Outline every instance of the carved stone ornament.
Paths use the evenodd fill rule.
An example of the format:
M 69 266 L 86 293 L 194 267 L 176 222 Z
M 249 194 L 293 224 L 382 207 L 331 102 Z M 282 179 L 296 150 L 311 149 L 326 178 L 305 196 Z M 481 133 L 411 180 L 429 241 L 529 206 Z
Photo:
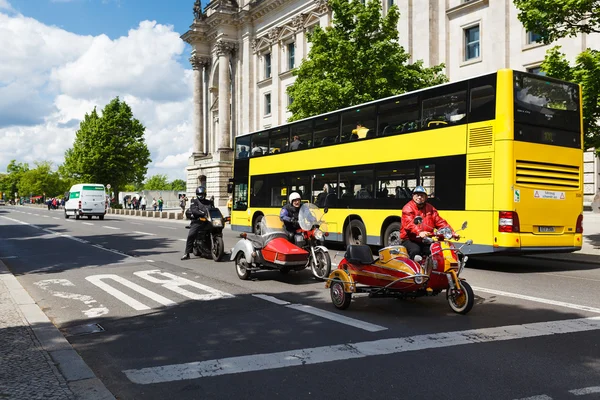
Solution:
M 303 13 L 294 17 L 291 21 L 291 27 L 296 31 L 300 30 L 303 28 L 306 16 L 307 15 Z
M 317 6 L 317 11 L 322 14 L 326 13 L 329 11 L 329 7 L 328 0 L 315 0 L 315 2 Z
M 237 44 L 233 42 L 224 41 L 220 39 L 215 43 L 215 47 L 217 54 L 217 56 L 221 56 L 235 51 L 237 47 Z
M 267 35 L 268 39 L 272 42 L 278 41 L 277 40 L 281 31 L 281 27 L 276 27 L 272 29 L 267 33 Z
M 210 65 L 211 61 L 210 59 L 211 58 L 195 56 L 195 55 L 189 58 L 189 60 L 194 70 L 202 70 L 203 67 L 206 66 Z
M 258 50 L 258 45 L 260 41 L 261 40 L 254 38 L 256 39 L 252 39 L 251 44 L 252 49 L 255 54 Z
M 201 1 L 200 0 L 196 0 L 194 3 L 193 9 L 194 19 L 197 20 L 201 19 L 203 17 L 201 5 Z

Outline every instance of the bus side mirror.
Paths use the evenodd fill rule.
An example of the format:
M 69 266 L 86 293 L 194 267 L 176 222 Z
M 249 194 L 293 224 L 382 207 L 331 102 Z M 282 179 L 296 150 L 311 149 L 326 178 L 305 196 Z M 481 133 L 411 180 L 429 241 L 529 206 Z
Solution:
M 233 183 L 228 183 L 227 188 L 227 193 L 233 193 Z
M 328 207 L 325 207 L 324 209 L 324 213 L 325 215 L 328 211 Z

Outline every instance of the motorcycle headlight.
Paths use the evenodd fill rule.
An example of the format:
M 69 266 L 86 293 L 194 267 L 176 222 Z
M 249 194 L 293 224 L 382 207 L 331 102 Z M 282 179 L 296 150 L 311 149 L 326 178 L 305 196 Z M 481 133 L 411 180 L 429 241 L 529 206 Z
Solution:
M 323 240 L 324 235 L 322 231 L 318 229 L 315 229 L 314 235 L 317 240 Z
M 216 227 L 221 227 L 223 226 L 222 221 L 223 220 L 217 219 L 216 219 L 212 221 L 213 226 Z
M 416 276 L 414 279 L 415 283 L 418 284 L 422 284 L 423 282 L 423 277 L 421 276 Z

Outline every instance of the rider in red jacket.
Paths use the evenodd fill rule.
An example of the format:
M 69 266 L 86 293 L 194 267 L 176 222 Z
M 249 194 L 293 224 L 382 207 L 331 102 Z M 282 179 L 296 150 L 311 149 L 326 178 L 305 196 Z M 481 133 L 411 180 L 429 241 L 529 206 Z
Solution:
M 412 199 L 402 208 L 402 225 L 400 231 L 400 237 L 402 241 L 402 245 L 407 249 L 410 258 L 413 259 L 415 255 L 429 255 L 429 244 L 422 243 L 424 238 L 432 235 L 434 229 L 439 229 L 450 226 L 438 213 L 438 211 L 432 205 L 427 203 L 428 196 L 426 190 L 421 186 L 417 186 L 413 191 Z M 414 224 L 414 218 L 421 215 L 423 222 L 418 225 Z

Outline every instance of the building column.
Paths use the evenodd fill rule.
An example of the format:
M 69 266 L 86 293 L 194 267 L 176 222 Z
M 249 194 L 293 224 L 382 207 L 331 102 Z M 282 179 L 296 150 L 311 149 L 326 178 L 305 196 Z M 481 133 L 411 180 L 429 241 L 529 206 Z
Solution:
M 204 68 L 210 64 L 210 59 L 206 57 L 201 57 L 194 55 L 190 58 L 190 62 L 193 68 L 193 116 L 194 138 L 193 156 L 201 156 L 206 154 L 204 148 L 204 138 L 205 134 L 204 129 L 204 104 L 203 100 L 204 92 Z
M 231 87 L 230 70 L 229 66 L 231 53 L 234 48 L 234 44 L 220 40 L 215 44 L 219 65 L 219 96 L 218 100 L 219 132 L 217 146 L 217 151 L 227 150 L 231 150 L 231 126 L 230 122 L 231 116 L 230 102 L 231 94 Z

